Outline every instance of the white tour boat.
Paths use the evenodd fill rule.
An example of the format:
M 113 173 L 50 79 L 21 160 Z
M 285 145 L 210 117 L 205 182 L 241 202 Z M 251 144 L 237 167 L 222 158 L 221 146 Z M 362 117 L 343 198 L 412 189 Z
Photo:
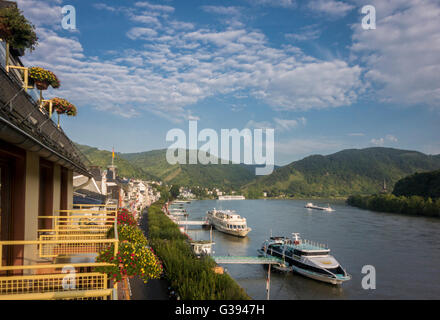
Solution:
M 236 236 L 240 237 L 244 237 L 252 230 L 247 225 L 246 219 L 242 217 L 232 210 L 218 210 L 214 209 L 207 212 L 207 218 L 208 222 L 212 225 L 218 230 L 225 233 Z

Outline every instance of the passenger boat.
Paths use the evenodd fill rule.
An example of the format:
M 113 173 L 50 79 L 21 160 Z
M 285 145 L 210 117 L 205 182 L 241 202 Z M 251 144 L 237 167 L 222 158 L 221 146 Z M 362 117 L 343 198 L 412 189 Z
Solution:
M 186 210 L 184 209 L 170 209 L 169 212 L 170 215 L 179 216 L 188 216 L 188 214 Z
M 326 207 L 321 207 L 317 206 L 312 203 L 307 203 L 305 206 L 305 208 L 309 209 L 313 209 L 325 211 L 331 212 L 336 211 L 330 207 L 328 203 L 328 206 Z
M 283 259 L 285 266 L 292 271 L 313 279 L 336 285 L 340 284 L 351 279 L 351 277 L 342 267 L 334 257 L 330 255 L 330 249 L 321 244 L 314 243 L 310 241 L 301 239 L 298 233 L 293 233 L 293 238 L 281 237 L 270 237 L 270 239 L 263 242 L 261 249 L 257 250 L 260 256 L 268 257 L 275 257 Z
M 207 219 L 210 224 L 214 226 L 217 230 L 228 234 L 240 237 L 244 237 L 252 230 L 247 225 L 246 219 L 242 217 L 232 210 L 218 210 L 214 209 L 207 212 Z

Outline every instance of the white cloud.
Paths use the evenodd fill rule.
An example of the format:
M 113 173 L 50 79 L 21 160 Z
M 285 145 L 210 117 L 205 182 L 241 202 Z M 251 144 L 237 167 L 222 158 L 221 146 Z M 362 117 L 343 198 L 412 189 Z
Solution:
M 342 17 L 344 16 L 354 9 L 354 6 L 341 1 L 331 0 L 312 0 L 307 3 L 308 8 L 319 13 L 332 17 Z
M 129 20 L 143 24 L 127 30 L 127 37 L 144 46 L 138 50 L 109 50 L 105 56 L 91 57 L 86 55 L 77 38 L 60 36 L 54 29 L 39 28 L 40 45 L 34 53 L 25 57 L 27 64 L 44 66 L 57 73 L 62 83 L 62 88 L 55 92 L 77 102 L 127 117 L 147 111 L 174 121 L 181 121 L 192 116 L 189 110 L 191 106 L 204 99 L 215 96 L 244 94 L 250 97 L 261 99 L 276 110 L 301 110 L 349 105 L 355 101 L 360 85 L 360 66 L 352 66 L 340 60 L 323 61 L 304 54 L 299 48 L 289 45 L 279 48 L 273 48 L 261 31 L 244 27 L 202 28 L 194 24 L 174 19 L 167 15 L 174 10 L 160 7 L 150 7 L 151 3 L 141 2 L 134 8 L 118 8 L 118 12 L 124 12 Z M 137 18 L 142 16 L 157 17 L 161 22 L 145 26 L 148 21 Z M 45 3 L 33 1 L 33 5 L 41 9 L 46 7 Z M 153 11 L 146 15 L 145 8 Z
M 349 133 L 348 136 L 358 136 L 361 137 L 366 135 L 363 133 Z
M 113 12 L 117 11 L 118 10 L 114 7 L 108 5 L 104 3 L 97 3 L 93 5 L 96 9 L 101 10 L 105 10 Z
M 232 6 L 226 7 L 227 6 L 222 6 L 204 5 L 206 6 L 202 6 L 202 8 L 205 12 L 223 15 L 241 15 L 240 8 Z
M 370 140 L 370 143 L 375 145 L 378 146 L 382 146 L 386 143 L 388 142 L 390 143 L 394 143 L 398 142 L 398 139 L 394 136 L 390 134 L 388 134 L 384 137 L 376 139 L 374 138 Z
M 249 120 L 247 124 L 246 123 L 245 128 L 252 129 L 274 129 L 274 128 L 273 124 L 269 121 L 259 121 Z
M 319 30 L 317 25 L 311 25 L 309 26 L 303 27 L 296 33 L 289 33 L 285 35 L 286 39 L 289 40 L 298 41 L 302 41 L 315 40 L 319 38 L 321 34 L 321 30 L 320 29 Z
M 145 1 L 141 1 L 143 2 L 136 2 L 135 5 L 137 7 L 146 8 L 155 11 L 159 11 L 169 13 L 173 13 L 175 9 L 173 7 L 165 5 L 155 5 Z
M 281 131 L 287 131 L 297 127 L 300 125 L 306 125 L 307 121 L 306 118 L 302 117 L 301 117 L 297 119 L 285 119 L 275 118 L 273 119 L 276 125 L 276 129 L 280 130 Z
M 127 37 L 128 37 L 133 40 L 139 39 L 150 39 L 155 36 L 157 35 L 157 31 L 154 30 L 154 29 L 142 27 L 137 27 L 130 29 L 127 33 Z
M 427 106 L 431 108 L 439 108 L 440 103 L 440 3 L 436 0 L 395 0 L 385 1 L 373 0 L 368 3 L 375 6 L 377 15 L 376 21 L 377 29 L 373 30 L 363 30 L 360 23 L 353 25 L 354 29 L 352 51 L 354 57 L 366 65 L 366 79 L 372 83 L 376 94 L 381 101 L 413 106 Z M 359 5 L 365 2 L 358 0 Z
M 275 7 L 288 8 L 292 8 L 296 7 L 296 1 L 294 0 L 248 0 L 251 4 L 256 5 L 266 6 Z
M 398 140 L 395 136 L 388 134 L 387 136 L 386 134 L 386 139 L 391 142 L 398 142 Z
M 33 24 L 37 27 L 46 26 L 61 28 L 61 22 L 63 17 L 61 4 L 61 0 L 56 0 L 40 1 L 37 5 L 34 0 L 16 0 L 18 8 L 24 12 L 24 16 Z

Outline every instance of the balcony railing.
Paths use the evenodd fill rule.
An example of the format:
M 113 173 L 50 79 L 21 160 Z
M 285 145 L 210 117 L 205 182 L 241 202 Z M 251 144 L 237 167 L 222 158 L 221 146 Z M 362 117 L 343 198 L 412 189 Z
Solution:
M 111 284 L 106 274 L 93 272 L 93 268 L 103 266 L 110 266 L 110 264 L 95 261 L 96 257 L 102 250 L 107 249 L 113 245 L 115 257 L 118 249 L 118 242 L 116 211 L 100 206 L 97 210 L 79 209 L 59 211 L 64 216 L 55 216 L 39 217 L 43 220 L 52 219 L 51 229 L 40 229 L 38 240 L 8 241 L 0 241 L 0 300 L 53 299 L 117 299 L 117 283 Z M 9 248 L 20 245 L 33 258 L 32 263 L 21 265 L 3 265 L 2 253 L 8 251 L 3 248 Z M 113 225 L 115 228 L 114 237 L 107 239 L 107 232 Z M 25 257 L 27 261 L 31 260 Z

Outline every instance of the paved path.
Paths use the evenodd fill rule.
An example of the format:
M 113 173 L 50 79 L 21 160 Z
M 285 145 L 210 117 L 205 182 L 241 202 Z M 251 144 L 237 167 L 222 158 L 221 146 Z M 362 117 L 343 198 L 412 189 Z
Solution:
M 169 300 L 168 290 L 169 284 L 166 279 L 159 279 L 149 280 L 147 284 L 143 284 L 145 283 L 140 279 L 136 277 L 130 280 L 130 283 L 132 295 L 131 298 L 133 300 Z M 142 216 L 140 227 L 148 239 L 148 209 L 145 209 Z

